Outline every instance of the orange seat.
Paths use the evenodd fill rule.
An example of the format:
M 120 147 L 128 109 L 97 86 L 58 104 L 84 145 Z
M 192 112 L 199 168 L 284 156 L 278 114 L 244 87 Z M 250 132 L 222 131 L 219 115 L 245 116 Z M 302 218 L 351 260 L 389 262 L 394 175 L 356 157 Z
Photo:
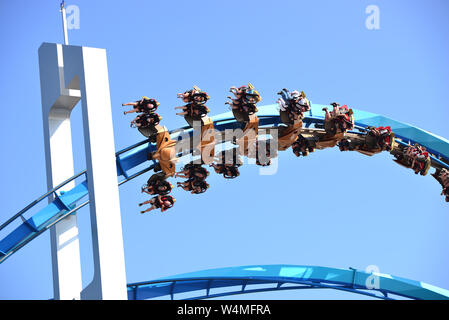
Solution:
M 156 142 L 157 150 L 151 154 L 151 158 L 159 161 L 162 170 L 167 176 L 171 176 L 175 174 L 175 165 L 178 160 L 176 156 L 175 146 L 177 141 L 172 140 L 168 131 L 165 127 L 157 126 L 158 134 L 157 132 Z
M 205 117 L 202 119 L 201 134 L 201 144 L 200 142 L 201 158 L 205 164 L 209 164 L 214 161 L 215 147 L 215 133 L 213 121 L 209 117 Z
M 289 148 L 297 139 L 299 134 L 300 134 L 302 126 L 302 120 L 297 119 L 299 120 L 294 121 L 293 125 L 290 125 L 282 131 L 278 137 L 278 149 L 279 151 L 283 151 Z
M 250 145 L 254 145 L 254 143 L 257 139 L 258 133 L 258 128 L 259 122 L 258 118 L 256 114 L 253 114 L 249 116 L 249 121 L 246 125 L 243 131 L 243 136 L 239 138 L 236 140 L 240 148 L 240 153 L 243 155 L 247 156 L 249 153 L 249 149 Z

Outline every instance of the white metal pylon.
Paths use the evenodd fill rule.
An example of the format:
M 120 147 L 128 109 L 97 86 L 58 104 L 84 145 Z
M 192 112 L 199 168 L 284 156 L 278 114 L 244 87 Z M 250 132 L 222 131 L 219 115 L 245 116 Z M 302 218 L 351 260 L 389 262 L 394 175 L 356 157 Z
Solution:
M 70 120 L 71 109 L 81 100 L 88 186 L 90 204 L 94 275 L 93 281 L 83 290 L 81 283 L 81 267 L 76 216 L 71 216 L 54 226 L 51 231 L 53 271 L 55 299 L 127 299 L 125 267 L 120 208 L 116 169 L 115 154 L 106 51 L 102 49 L 47 43 L 43 43 L 39 49 L 39 61 L 47 174 L 47 184 L 48 190 L 73 175 L 73 163 Z

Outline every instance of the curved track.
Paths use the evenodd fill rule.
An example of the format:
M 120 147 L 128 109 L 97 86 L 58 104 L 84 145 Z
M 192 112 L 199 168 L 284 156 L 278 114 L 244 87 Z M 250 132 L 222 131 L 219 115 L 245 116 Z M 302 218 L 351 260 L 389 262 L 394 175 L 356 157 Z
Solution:
M 64 193 L 58 191 L 66 184 L 78 178 L 85 176 L 85 170 L 70 178 L 32 202 L 0 226 L 0 264 L 9 257 L 52 226 L 89 203 L 87 183 L 85 180 L 78 184 L 72 189 Z M 397 143 L 405 145 L 417 143 L 425 147 L 431 154 L 431 163 L 434 168 L 449 168 L 449 141 L 417 127 L 396 121 L 380 115 L 354 109 L 355 127 L 353 133 L 362 135 L 366 126 L 390 126 L 396 137 Z M 148 154 L 156 150 L 155 144 L 145 140 L 119 151 L 116 155 L 117 176 L 123 178 L 117 183 L 121 185 L 153 169 L 156 163 L 147 160 Z M 277 127 L 281 125 L 277 104 L 260 107 L 258 113 L 259 127 Z M 324 123 L 324 113 L 322 109 L 325 105 L 312 105 L 311 109 L 304 117 L 303 122 L 305 128 L 318 127 Z M 239 128 L 240 124 L 234 119 L 232 112 L 228 112 L 211 117 L 216 131 Z M 184 133 L 192 134 L 193 130 L 190 126 L 170 131 L 172 139 L 177 140 Z M 53 199 L 44 209 L 34 210 L 35 205 L 47 198 Z
M 341 269 L 316 266 L 282 265 L 256 265 L 205 270 L 168 277 L 146 282 L 128 284 L 128 300 L 141 300 L 169 296 L 173 300 L 176 294 L 183 294 L 191 291 L 197 294 L 183 299 L 189 300 L 194 299 L 207 299 L 232 295 L 271 291 L 310 289 L 333 289 L 355 293 L 381 299 L 394 299 L 398 296 L 403 298 L 433 300 L 449 300 L 449 290 L 439 288 L 420 282 L 397 277 L 388 274 L 368 273 L 354 269 Z

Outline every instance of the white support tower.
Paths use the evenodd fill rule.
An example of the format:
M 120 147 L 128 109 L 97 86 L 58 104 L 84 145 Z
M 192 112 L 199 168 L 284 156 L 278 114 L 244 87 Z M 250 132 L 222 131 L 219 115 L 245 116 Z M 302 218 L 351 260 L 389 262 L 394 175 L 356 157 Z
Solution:
M 47 187 L 50 189 L 74 175 L 70 118 L 71 112 L 81 99 L 87 175 L 90 205 L 94 276 L 92 282 L 82 291 L 82 287 L 80 253 L 76 215 L 67 217 L 51 229 L 51 243 L 54 286 L 54 299 L 127 299 L 126 279 L 119 196 L 117 177 L 106 51 L 102 49 L 47 43 L 43 43 L 39 49 L 39 61 L 45 146 L 47 177 Z

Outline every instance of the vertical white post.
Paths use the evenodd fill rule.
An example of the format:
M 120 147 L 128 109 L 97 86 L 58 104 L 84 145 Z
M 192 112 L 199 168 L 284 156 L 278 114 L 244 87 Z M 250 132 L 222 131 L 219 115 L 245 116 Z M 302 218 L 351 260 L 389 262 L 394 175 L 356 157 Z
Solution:
M 84 136 L 91 219 L 92 243 L 94 263 L 94 277 L 92 281 L 81 293 L 81 299 L 127 299 L 126 281 L 119 197 L 117 182 L 114 141 L 106 53 L 104 49 L 89 48 L 74 46 L 66 46 L 44 43 L 39 50 L 41 77 L 41 86 L 44 116 L 44 127 L 48 115 L 59 114 L 64 120 L 58 123 L 58 130 L 67 130 L 66 120 L 70 124 L 70 112 L 80 99 L 82 104 Z M 59 277 L 59 290 L 66 286 L 70 286 L 68 279 L 60 279 L 69 263 L 79 264 L 79 258 L 73 251 L 71 257 L 63 265 L 61 261 L 67 257 L 58 250 L 58 245 L 52 245 L 55 249 L 54 253 L 59 259 L 56 273 Z M 54 149 L 51 141 L 51 156 L 67 151 L 69 140 L 64 147 L 55 144 Z M 59 64 L 57 76 L 54 71 L 57 61 L 62 61 L 62 68 Z M 55 91 L 55 86 L 60 89 Z
M 68 41 L 67 22 L 66 15 L 65 5 L 65 2 L 63 1 L 60 8 L 61 10 L 62 20 L 63 28 L 64 44 L 67 45 L 69 44 Z
M 70 112 L 80 99 L 80 90 L 66 90 L 64 82 L 64 69 L 61 45 L 43 46 L 39 49 L 39 62 L 41 82 L 41 92 L 43 116 L 44 141 L 47 173 L 47 188 L 51 189 L 74 174 L 70 118 Z M 51 246 L 54 289 L 54 299 L 63 300 L 79 299 L 82 287 L 80 256 L 77 220 L 76 215 L 72 215 L 51 228 Z M 66 190 L 75 186 L 73 181 L 61 189 Z

